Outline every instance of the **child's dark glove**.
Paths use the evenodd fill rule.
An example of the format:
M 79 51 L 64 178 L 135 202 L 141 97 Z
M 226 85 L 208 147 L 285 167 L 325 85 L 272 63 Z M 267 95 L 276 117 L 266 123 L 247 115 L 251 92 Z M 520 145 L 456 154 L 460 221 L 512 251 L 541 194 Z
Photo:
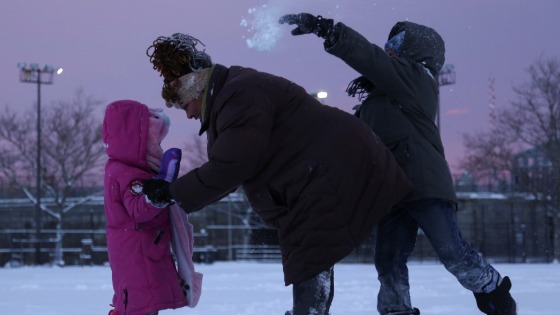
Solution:
M 319 15 L 317 16 L 307 13 L 301 13 L 299 14 L 290 14 L 282 16 L 279 20 L 279 23 L 282 24 L 297 25 L 297 27 L 291 31 L 291 34 L 295 36 L 304 34 L 308 34 L 313 33 L 322 38 L 326 39 L 330 37 L 333 31 L 333 19 L 326 19 Z
M 170 194 L 169 189 L 169 184 L 166 180 L 160 179 L 148 179 L 143 181 L 143 186 L 142 191 L 147 199 L 148 202 L 155 206 L 160 208 L 165 207 L 174 202 Z

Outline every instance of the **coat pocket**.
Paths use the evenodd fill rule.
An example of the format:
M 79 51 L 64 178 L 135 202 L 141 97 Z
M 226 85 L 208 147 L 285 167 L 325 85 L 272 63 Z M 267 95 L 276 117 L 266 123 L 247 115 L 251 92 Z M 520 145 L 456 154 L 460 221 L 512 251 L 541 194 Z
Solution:
M 170 233 L 162 230 L 155 230 L 151 231 L 147 231 L 143 236 L 143 240 L 142 244 L 143 250 L 144 255 L 152 260 L 158 261 L 162 258 L 165 253 L 170 251 L 169 247 L 171 234 Z
M 409 164 L 411 162 L 412 156 L 410 149 L 409 137 L 405 138 L 399 139 L 393 142 L 388 146 L 389 150 L 394 154 L 395 159 L 401 168 L 408 174 Z

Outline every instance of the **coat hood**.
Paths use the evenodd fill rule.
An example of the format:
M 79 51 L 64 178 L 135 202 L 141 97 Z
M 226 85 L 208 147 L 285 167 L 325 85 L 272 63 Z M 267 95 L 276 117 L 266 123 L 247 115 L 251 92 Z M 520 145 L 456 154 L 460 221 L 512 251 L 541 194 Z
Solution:
M 399 52 L 401 56 L 406 57 L 418 63 L 422 64 L 431 71 L 432 75 L 436 76 L 440 71 L 445 61 L 445 51 L 444 42 L 441 36 L 433 29 L 429 27 L 411 22 L 406 21 L 402 21 L 395 24 L 391 30 L 388 37 L 389 40 L 398 34 L 404 31 L 404 39 Z
M 105 113 L 102 132 L 104 145 L 109 158 L 121 161 L 132 166 L 138 167 L 142 169 L 149 169 L 147 159 L 148 135 L 150 111 L 147 106 L 136 101 L 128 100 L 120 100 L 109 104 L 106 108 Z

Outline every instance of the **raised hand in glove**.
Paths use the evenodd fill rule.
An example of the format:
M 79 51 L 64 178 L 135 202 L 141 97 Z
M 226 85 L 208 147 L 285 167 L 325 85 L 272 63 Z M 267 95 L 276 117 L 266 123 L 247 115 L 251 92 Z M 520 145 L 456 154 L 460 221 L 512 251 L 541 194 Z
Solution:
M 165 207 L 170 204 L 174 202 L 170 194 L 169 189 L 169 184 L 166 180 L 160 179 L 148 179 L 143 181 L 143 186 L 142 191 L 143 193 L 151 204 L 157 207 Z
M 279 23 L 282 24 L 297 25 L 297 27 L 291 31 L 291 34 L 295 36 L 304 34 L 308 34 L 313 33 L 322 38 L 326 39 L 332 34 L 333 30 L 333 19 L 326 19 L 319 15 L 317 16 L 307 13 L 301 13 L 299 14 L 290 14 L 282 16 L 279 20 Z

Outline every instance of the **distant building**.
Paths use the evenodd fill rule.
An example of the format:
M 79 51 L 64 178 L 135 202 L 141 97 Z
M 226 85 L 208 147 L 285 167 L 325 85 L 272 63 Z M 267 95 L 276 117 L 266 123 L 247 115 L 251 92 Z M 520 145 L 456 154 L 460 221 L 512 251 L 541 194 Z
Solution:
M 555 170 L 552 162 L 547 157 L 543 147 L 537 146 L 515 155 L 513 162 L 513 186 L 516 191 L 533 191 L 544 188 L 545 192 L 550 186 L 552 180 L 558 181 L 558 174 L 560 170 Z

